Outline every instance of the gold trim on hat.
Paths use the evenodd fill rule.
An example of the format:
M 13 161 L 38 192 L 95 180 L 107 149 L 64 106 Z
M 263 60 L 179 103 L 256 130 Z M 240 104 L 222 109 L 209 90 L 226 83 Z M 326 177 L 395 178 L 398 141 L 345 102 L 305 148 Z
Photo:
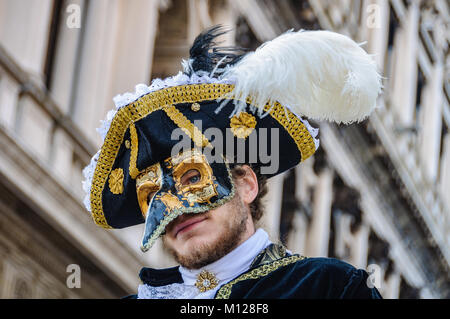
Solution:
M 136 129 L 134 123 L 131 123 L 129 127 L 131 139 L 131 149 L 129 167 L 129 172 L 130 176 L 134 179 L 141 173 L 137 167 L 136 167 L 138 152 L 138 138 Z
M 163 109 L 164 111 L 174 123 L 188 135 L 197 147 L 212 147 L 209 141 L 196 126 L 179 111 L 175 106 L 172 105 Z

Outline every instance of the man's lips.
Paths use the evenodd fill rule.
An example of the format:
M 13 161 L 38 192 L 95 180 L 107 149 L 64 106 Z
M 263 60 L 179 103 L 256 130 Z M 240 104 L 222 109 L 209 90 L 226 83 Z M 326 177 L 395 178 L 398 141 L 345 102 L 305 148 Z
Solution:
M 197 217 L 191 217 L 184 221 L 180 223 L 179 223 L 175 226 L 173 231 L 174 237 L 178 237 L 176 236 L 181 232 L 185 230 L 187 230 L 188 227 L 198 223 L 206 219 L 206 216 L 199 216 Z

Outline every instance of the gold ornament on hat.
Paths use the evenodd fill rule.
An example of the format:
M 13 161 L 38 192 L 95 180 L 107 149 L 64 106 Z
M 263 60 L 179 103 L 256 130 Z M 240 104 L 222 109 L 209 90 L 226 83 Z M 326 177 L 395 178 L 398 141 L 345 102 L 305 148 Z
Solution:
M 197 280 L 195 284 L 195 285 L 199 290 L 202 293 L 206 291 L 210 290 L 218 286 L 218 281 L 215 275 L 212 273 L 208 271 L 203 270 L 200 274 L 197 275 Z
M 244 138 L 248 137 L 255 128 L 256 126 L 256 118 L 252 115 L 246 112 L 240 112 L 239 115 L 235 115 L 231 118 L 230 123 L 231 130 L 234 135 L 239 138 Z
M 198 112 L 199 111 L 201 107 L 199 103 L 193 103 L 191 106 L 191 110 L 195 112 Z
M 117 168 L 111 172 L 109 180 L 109 185 L 110 191 L 114 194 L 121 194 L 123 191 L 124 186 L 123 185 L 123 181 L 124 177 L 123 170 L 122 168 Z

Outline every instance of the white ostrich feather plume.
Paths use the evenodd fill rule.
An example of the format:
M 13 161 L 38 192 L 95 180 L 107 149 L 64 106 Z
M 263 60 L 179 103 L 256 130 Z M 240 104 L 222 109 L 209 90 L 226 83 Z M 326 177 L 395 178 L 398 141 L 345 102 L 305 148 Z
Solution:
M 228 97 L 234 96 L 241 101 L 245 101 L 247 97 L 251 97 L 253 105 L 262 113 L 264 105 L 268 102 L 272 105 L 276 101 L 289 107 L 291 111 L 298 115 L 318 120 L 327 120 L 346 124 L 361 121 L 367 117 L 375 107 L 377 97 L 381 91 L 381 77 L 377 71 L 375 62 L 359 45 L 348 37 L 337 33 L 326 31 L 303 31 L 295 32 L 289 31 L 271 41 L 265 43 L 254 52 L 247 53 L 238 63 L 226 70 L 222 77 L 235 81 L 235 87 Z M 243 111 L 246 107 L 245 103 L 236 101 L 234 114 Z

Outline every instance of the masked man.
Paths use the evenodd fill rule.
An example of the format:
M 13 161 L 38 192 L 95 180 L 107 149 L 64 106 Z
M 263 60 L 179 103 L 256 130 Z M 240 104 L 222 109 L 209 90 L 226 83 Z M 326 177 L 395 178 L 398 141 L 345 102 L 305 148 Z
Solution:
M 373 61 L 355 42 L 345 36 L 325 31 L 288 32 L 263 45 L 254 52 L 243 52 L 236 48 L 217 48 L 214 40 L 224 32 L 217 25 L 198 36 L 190 51 L 190 59 L 183 62 L 184 70 L 174 77 L 153 80 L 151 86 L 138 85 L 134 94 L 128 93 L 115 98 L 116 108 L 110 112 L 99 131 L 104 139 L 102 147 L 85 170 L 86 207 L 91 213 L 96 224 L 106 228 L 121 228 L 146 223 L 141 248 L 147 252 L 159 237 L 180 265 L 166 269 L 143 268 L 140 273 L 141 282 L 136 298 L 380 298 L 378 291 L 367 286 L 367 272 L 332 258 L 308 258 L 291 253 L 281 245 L 272 243 L 264 230 L 254 226 L 264 212 L 260 201 L 266 190 L 266 179 L 292 168 L 312 155 L 319 146 L 318 129 L 312 128 L 304 117 L 346 124 L 363 120 L 373 109 L 381 87 L 380 78 Z

